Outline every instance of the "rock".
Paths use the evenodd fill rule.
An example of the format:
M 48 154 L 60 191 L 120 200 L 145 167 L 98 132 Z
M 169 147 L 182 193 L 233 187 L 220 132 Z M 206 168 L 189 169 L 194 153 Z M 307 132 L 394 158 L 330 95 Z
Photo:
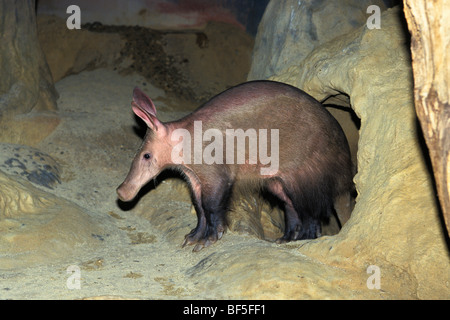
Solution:
M 253 55 L 251 69 L 248 75 L 248 80 L 266 79 L 270 76 L 277 74 L 282 70 L 299 63 L 315 48 L 337 37 L 357 29 L 366 23 L 369 16 L 366 12 L 368 5 L 378 5 L 382 10 L 386 8 L 383 0 L 364 0 L 326 1 L 308 0 L 304 1 L 288 0 L 286 1 L 271 1 L 268 5 L 258 28 Z
M 42 186 L 49 189 L 53 189 L 54 186 L 61 183 L 60 174 L 61 169 L 59 164 L 50 156 L 37 149 L 22 145 L 6 144 L 0 144 L 0 170 L 11 175 L 17 175 L 26 179 L 36 185 Z
M 39 44 L 37 34 L 34 1 L 1 2 L 0 7 L 0 40 L 2 44 L 0 51 L 0 68 L 2 72 L 0 79 L 0 141 L 15 143 L 34 145 L 47 136 L 59 124 L 59 119 L 52 111 L 57 110 L 56 101 L 58 95 L 55 89 L 51 75 L 43 53 Z
M 272 78 L 300 87 L 320 101 L 342 92 L 349 96 L 352 107 L 361 120 L 360 137 L 358 147 L 358 173 L 354 179 L 358 193 L 357 202 L 351 218 L 338 235 L 332 237 L 306 243 L 299 249 L 300 253 L 313 257 L 331 266 L 365 269 L 370 265 L 377 265 L 382 271 L 383 275 L 396 278 L 397 284 L 384 282 L 382 288 L 399 293 L 404 289 L 417 298 L 448 298 L 449 286 L 450 262 L 433 187 L 433 180 L 427 165 L 426 151 L 421 144 L 413 102 L 411 62 L 400 9 L 387 10 L 381 17 L 383 26 L 380 30 L 370 30 L 365 27 L 324 44 L 312 51 L 306 59 Z M 397 287 L 401 282 L 403 287 Z
M 76 74 L 84 70 L 88 70 L 113 65 L 120 57 L 120 52 L 125 43 L 118 34 L 100 34 L 88 31 L 83 29 L 79 30 L 69 30 L 66 26 L 66 20 L 52 16 L 40 15 L 37 19 L 39 41 L 43 50 L 52 74 L 53 80 L 56 82 L 71 74 Z
M 106 67 L 120 71 L 123 75 L 136 72 L 142 75 L 150 82 L 167 92 L 176 94 L 179 98 L 191 100 L 201 103 L 229 87 L 245 81 L 250 64 L 254 39 L 240 28 L 223 23 L 208 23 L 202 30 L 172 31 L 159 31 L 137 26 L 125 26 L 103 25 L 99 23 L 85 24 L 81 30 L 68 30 L 63 19 L 53 16 L 41 15 L 37 18 L 39 39 L 55 81 L 82 71 Z
M 33 110 L 55 110 L 57 95 L 51 76 L 37 37 L 34 1 L 27 1 L 22 0 L 13 2 L 1 2 L 0 7 L 0 40 L 2 44 L 0 51 L 0 68 L 3 74 L 0 80 L 0 120 L 3 122 L 15 115 L 27 113 Z
M 28 182 L 20 178 L 11 176 L 0 172 L 0 269 L 12 269 L 46 263 L 50 261 L 54 263 L 89 251 L 94 249 L 101 243 L 102 227 L 80 207 L 68 201 L 61 199 L 34 187 Z
M 405 14 L 412 37 L 411 48 L 413 62 L 415 103 L 416 109 L 429 150 L 434 172 L 437 189 L 448 232 L 450 235 L 450 138 L 450 107 L 449 71 L 450 59 L 449 49 L 450 37 L 450 27 L 447 22 L 450 15 L 450 2 L 441 0 L 428 7 L 425 1 L 405 1 Z
M 136 0 L 127 3 L 120 0 L 97 0 L 94 6 L 89 0 L 79 0 L 75 3 L 81 8 L 82 23 L 98 23 L 110 25 L 119 25 L 138 26 L 160 30 L 201 30 L 208 22 L 218 22 L 236 26 L 254 36 L 260 19 L 269 0 L 248 0 L 244 1 L 234 0 L 225 1 L 221 0 L 198 1 L 160 0 Z M 56 1 L 51 0 L 39 0 L 37 14 L 55 15 L 66 20 L 70 16 L 66 13 L 67 7 L 73 3 L 67 0 Z
M 164 50 L 169 56 L 180 62 L 173 65 L 178 66 L 178 68 L 182 77 L 186 83 L 190 84 L 191 90 L 195 92 L 196 101 L 203 103 L 218 93 L 230 87 L 245 81 L 251 62 L 251 54 L 254 41 L 252 37 L 237 27 L 219 23 L 209 23 L 201 32 L 193 33 L 168 33 L 163 36 Z
M 48 111 L 38 112 L 33 111 L 29 113 L 14 116 L 6 114 L 5 118 L 0 120 L 0 141 L 16 144 L 20 144 L 32 146 L 36 146 L 54 131 L 61 122 L 60 116 L 53 112 Z

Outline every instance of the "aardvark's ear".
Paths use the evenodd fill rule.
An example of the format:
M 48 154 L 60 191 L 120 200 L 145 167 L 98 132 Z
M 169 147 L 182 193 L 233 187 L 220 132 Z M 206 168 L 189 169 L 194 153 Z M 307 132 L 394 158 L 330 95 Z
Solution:
M 146 123 L 148 127 L 157 132 L 159 126 L 161 125 L 160 121 L 156 118 L 156 109 L 151 99 L 144 93 L 140 89 L 136 87 L 133 91 L 133 95 L 132 108 L 134 113 L 138 116 Z

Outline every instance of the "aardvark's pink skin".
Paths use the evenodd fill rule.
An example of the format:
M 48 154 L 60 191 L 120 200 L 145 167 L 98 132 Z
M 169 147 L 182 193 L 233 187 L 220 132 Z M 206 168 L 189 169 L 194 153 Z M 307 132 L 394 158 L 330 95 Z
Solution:
M 352 166 L 348 144 L 344 134 L 338 123 L 320 103 L 299 89 L 285 84 L 271 81 L 253 81 L 236 86 L 221 93 L 193 112 L 180 120 L 164 123 L 158 120 L 154 103 L 137 87 L 133 93 L 132 109 L 148 126 L 146 137 L 132 164 L 127 177 L 117 190 L 119 198 L 124 201 L 130 201 L 136 196 L 140 188 L 164 170 L 171 169 L 180 172 L 189 185 L 198 220 L 196 228 L 186 235 L 183 245 L 193 244 L 195 252 L 221 239 L 226 227 L 226 214 L 231 196 L 237 185 L 247 185 L 242 190 L 258 190 L 265 194 L 272 194 L 285 213 L 285 231 L 279 242 L 318 237 L 321 231 L 321 220 L 333 213 L 334 205 L 339 198 L 349 199 L 352 188 Z M 260 133 L 266 133 L 267 154 L 278 152 L 276 171 L 269 174 L 261 174 L 267 163 L 249 161 L 247 157 L 244 163 L 230 162 L 224 153 L 222 163 L 210 163 L 194 161 L 174 161 L 173 150 L 180 143 L 181 139 L 174 139 L 174 134 L 182 129 L 195 139 L 195 126 L 201 124 L 202 133 L 211 129 L 225 138 L 229 129 L 241 129 L 245 132 L 250 129 Z M 202 138 L 202 148 L 205 152 L 213 140 Z M 249 150 L 239 150 L 239 145 L 234 143 L 234 153 L 244 152 L 248 156 Z M 277 141 L 269 141 L 276 136 Z

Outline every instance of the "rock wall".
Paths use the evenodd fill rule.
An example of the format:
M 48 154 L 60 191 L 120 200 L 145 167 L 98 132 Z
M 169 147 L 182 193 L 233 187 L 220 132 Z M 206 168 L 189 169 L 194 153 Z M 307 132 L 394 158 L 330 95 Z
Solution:
M 0 49 L 0 69 L 2 73 L 0 80 L 0 141 L 16 142 L 33 144 L 49 134 L 58 125 L 59 119 L 51 111 L 56 110 L 56 100 L 58 95 L 53 85 L 53 81 L 37 37 L 35 9 L 34 1 L 22 1 L 4 1 L 0 3 L 0 41 L 2 45 Z M 32 125 L 33 129 L 27 130 Z
M 260 23 L 255 41 L 255 48 L 253 53 L 252 66 L 248 76 L 248 80 L 263 79 L 275 74 L 279 74 L 281 70 L 299 63 L 315 48 L 324 43 L 358 28 L 365 24 L 368 16 L 366 10 L 369 5 L 377 5 L 382 9 L 387 8 L 383 0 L 364 0 L 326 1 L 308 0 L 304 1 L 288 0 L 286 1 L 270 1 Z
M 39 0 L 38 14 L 55 15 L 66 20 L 69 15 L 66 11 L 68 6 L 75 5 L 80 6 L 82 23 L 89 23 L 98 22 L 109 25 L 115 25 L 142 26 L 157 29 L 203 29 L 208 22 L 221 22 L 236 26 L 254 35 L 261 17 L 267 4 L 268 0 L 192 0 L 132 0 L 128 1 L 114 0 L 98 0 L 94 2 L 87 0 Z
M 169 93 L 174 94 L 183 99 L 193 100 L 197 103 L 202 103 L 214 95 L 231 86 L 245 81 L 250 64 L 253 38 L 238 27 L 222 23 L 209 23 L 203 30 L 161 31 L 135 26 L 104 26 L 100 24 L 85 24 L 81 30 L 67 30 L 65 20 L 54 16 L 39 15 L 37 20 L 39 39 L 55 82 L 72 74 L 99 68 L 114 68 L 123 74 L 138 73 L 144 76 L 149 81 Z M 235 66 L 230 70 L 229 65 Z
M 425 1 L 405 1 L 405 13 L 412 38 L 411 48 L 413 61 L 416 112 L 420 120 L 425 139 L 430 152 L 430 156 L 433 167 L 436 185 L 448 232 L 450 233 L 450 138 L 450 112 L 449 103 L 450 97 L 449 74 L 450 56 L 449 52 L 450 36 L 450 26 L 447 22 L 450 17 L 450 2 L 442 0 L 435 2 L 431 5 Z
M 439 211 L 426 151 L 423 145 L 413 103 L 411 60 L 408 45 L 409 36 L 405 29 L 402 11 L 398 8 L 388 10 L 381 15 L 382 28 L 371 30 L 364 27 L 318 46 L 305 58 L 281 70 L 271 78 L 297 86 L 321 101 L 341 93 L 348 95 L 351 106 L 361 120 L 361 125 L 357 156 L 358 170 L 355 180 L 358 196 L 352 217 L 337 236 L 306 243 L 298 250 L 303 254 L 317 258 L 327 264 L 349 268 L 364 268 L 375 264 L 390 281 L 383 282 L 383 287 L 395 291 L 400 282 L 405 291 L 419 298 L 448 298 L 450 269 L 449 253 Z M 292 59 L 298 55 L 293 48 Z
M 43 50 L 53 78 L 55 83 L 63 78 L 72 74 L 76 74 L 84 70 L 111 66 L 119 60 L 120 56 L 120 51 L 123 50 L 124 42 L 117 33 L 105 34 L 94 33 L 84 29 L 78 30 L 71 30 L 66 27 L 66 20 L 52 16 L 43 16 L 41 15 L 37 17 L 38 34 L 39 42 Z

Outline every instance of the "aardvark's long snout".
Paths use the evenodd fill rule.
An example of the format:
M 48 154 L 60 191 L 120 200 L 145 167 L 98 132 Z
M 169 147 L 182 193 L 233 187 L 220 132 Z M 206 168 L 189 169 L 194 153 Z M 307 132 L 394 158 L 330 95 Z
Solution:
M 116 189 L 116 191 L 120 200 L 125 201 L 130 201 L 134 199 L 139 190 L 139 188 L 135 187 L 134 188 L 131 184 L 124 182 Z

